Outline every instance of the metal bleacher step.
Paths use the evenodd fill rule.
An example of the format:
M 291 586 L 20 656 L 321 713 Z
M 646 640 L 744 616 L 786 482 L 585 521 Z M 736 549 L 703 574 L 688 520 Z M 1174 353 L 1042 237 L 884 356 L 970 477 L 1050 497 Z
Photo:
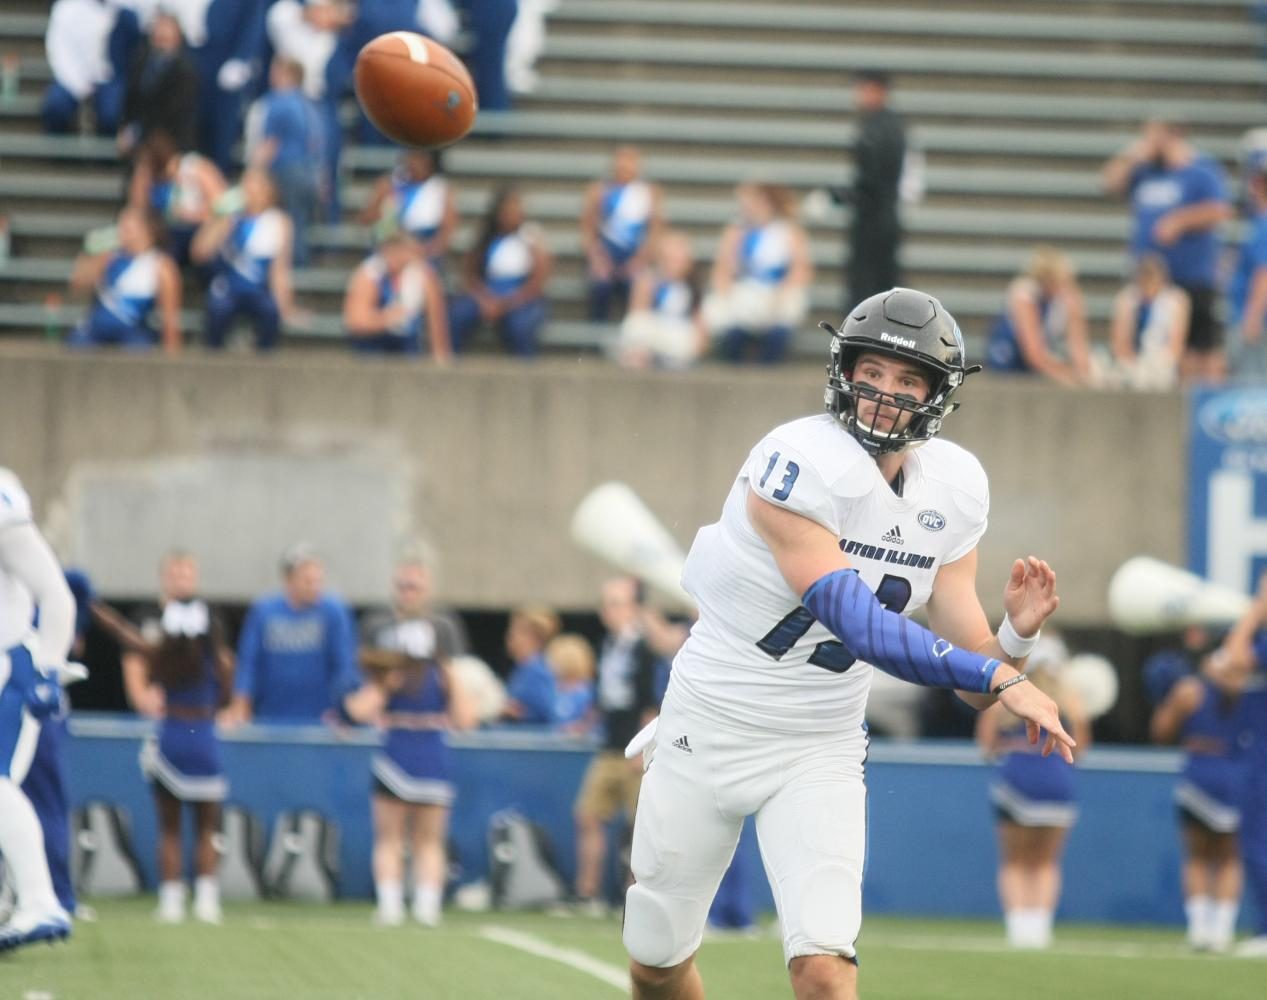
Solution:
M 733 30 L 741 29 L 770 33 L 801 32 L 863 36 L 872 34 L 960 39 L 1002 39 L 1010 43 L 1050 41 L 1084 43 L 1088 40 L 1086 21 L 1063 15 L 1021 12 L 1015 5 L 1007 12 L 928 8 L 914 17 L 907 9 L 844 5 L 814 5 L 794 3 L 683 3 L 678 0 L 567 0 L 551 16 L 552 24 L 645 25 L 668 31 L 684 27 Z M 1095 19 L 1095 42 L 1188 47 L 1210 45 L 1246 48 L 1250 46 L 1242 25 L 1229 21 L 1102 16 Z

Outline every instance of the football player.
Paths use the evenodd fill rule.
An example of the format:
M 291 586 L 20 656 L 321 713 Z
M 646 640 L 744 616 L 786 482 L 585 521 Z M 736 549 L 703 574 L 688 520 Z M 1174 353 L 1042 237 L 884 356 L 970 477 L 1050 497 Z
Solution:
M 30 502 L 17 477 L 7 469 L 0 469 L 0 845 L 16 889 L 17 907 L 11 920 L 0 929 L 0 952 L 42 940 L 64 939 L 70 932 L 70 919 L 57 900 L 50 876 L 41 829 L 35 810 L 21 787 L 37 743 L 41 718 L 57 710 L 61 703 L 60 674 L 65 669 L 75 621 L 75 603 L 58 562 L 32 520 Z M 40 609 L 38 628 L 31 628 L 36 608 Z
M 710 904 L 747 816 L 753 814 L 782 927 L 784 954 L 797 998 L 853 998 L 858 990 L 855 943 L 860 927 L 865 838 L 865 703 L 874 666 L 920 685 L 953 688 L 978 709 L 998 701 L 1027 723 L 1028 739 L 1071 760 L 1074 741 L 1061 725 L 1055 703 L 1011 664 L 1026 657 L 1058 601 L 1053 570 L 1039 559 L 1016 560 L 1004 592 L 1005 619 L 995 636 L 975 592 L 977 545 L 987 526 L 987 477 L 973 455 L 936 436 L 969 369 L 957 323 L 934 297 L 899 287 L 863 301 L 832 334 L 826 412 L 777 427 L 752 449 L 728 496 L 719 522 L 700 529 L 687 558 L 682 582 L 699 607 L 699 619 L 676 659 L 661 715 L 643 757 L 647 768 L 638 805 L 624 930 L 636 998 L 702 998 L 703 984 L 693 964 Z M 902 616 L 926 605 L 932 632 Z

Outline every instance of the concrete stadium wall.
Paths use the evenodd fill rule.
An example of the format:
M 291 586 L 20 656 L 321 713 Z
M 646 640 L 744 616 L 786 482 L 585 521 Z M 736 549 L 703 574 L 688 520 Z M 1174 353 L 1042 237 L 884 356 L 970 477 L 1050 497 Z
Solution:
M 208 595 L 242 600 L 272 585 L 277 552 L 297 537 L 314 541 L 328 553 L 333 584 L 356 602 L 384 597 L 391 547 L 410 534 L 427 538 L 439 553 L 443 592 L 453 605 L 495 608 L 531 599 L 575 608 L 592 606 L 605 569 L 568 539 L 571 513 L 585 492 L 605 480 L 621 479 L 636 489 L 685 549 L 698 526 L 715 519 L 730 482 L 754 441 L 779 422 L 820 411 L 823 374 L 817 366 L 638 375 L 586 358 L 521 365 L 494 359 L 472 359 L 451 370 L 396 362 L 373 363 L 337 355 L 188 358 L 71 355 L 40 345 L 5 345 L 0 351 L 0 420 L 6 432 L 3 462 L 18 472 L 68 558 L 84 564 L 107 596 L 147 594 L 157 553 L 178 543 L 203 556 Z M 987 611 L 995 613 L 1009 561 L 1028 552 L 1048 558 L 1061 574 L 1062 620 L 1075 625 L 1103 623 L 1106 582 L 1121 560 L 1141 552 L 1179 563 L 1183 550 L 1184 407 L 1180 394 L 1094 393 L 981 376 L 972 380 L 945 434 L 978 454 L 992 480 L 992 524 L 981 549 L 981 590 Z M 201 491 L 177 480 L 192 468 L 206 485 Z M 287 498 L 263 511 L 258 498 L 280 493 Z M 241 481 L 214 483 L 215 470 Z

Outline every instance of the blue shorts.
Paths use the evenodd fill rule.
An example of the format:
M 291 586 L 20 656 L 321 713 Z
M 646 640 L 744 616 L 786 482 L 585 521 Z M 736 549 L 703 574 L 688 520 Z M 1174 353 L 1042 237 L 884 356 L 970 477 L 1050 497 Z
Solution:
M 27 692 L 37 679 L 37 673 L 29 649 L 24 645 L 16 645 L 0 655 L 0 777 L 7 777 L 20 785 L 25 778 L 33 757 L 39 737 L 40 724 L 26 709 Z
M 143 773 L 178 799 L 191 802 L 220 802 L 227 796 L 228 784 L 222 769 L 219 744 L 213 720 L 187 720 L 167 719 L 161 724 L 157 740 L 151 739 L 141 749 L 140 762 Z
M 1056 755 L 1043 757 L 1038 753 L 1022 753 L 1006 754 L 999 767 L 997 779 L 991 786 L 990 793 L 997 815 L 1002 819 L 1027 827 L 1071 827 L 1078 818 L 1072 766 Z

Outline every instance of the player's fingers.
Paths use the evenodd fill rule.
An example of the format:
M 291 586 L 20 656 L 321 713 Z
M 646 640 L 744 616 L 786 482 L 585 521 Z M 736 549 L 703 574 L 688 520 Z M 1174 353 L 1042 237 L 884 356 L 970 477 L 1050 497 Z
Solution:
M 1026 725 L 1027 736 L 1028 742 L 1032 745 L 1037 745 L 1040 732 L 1040 726 L 1035 722 L 1027 720 Z
M 1021 586 L 1025 580 L 1026 574 L 1026 562 L 1020 559 L 1016 559 L 1013 564 L 1011 570 L 1009 583 L 1014 588 Z

